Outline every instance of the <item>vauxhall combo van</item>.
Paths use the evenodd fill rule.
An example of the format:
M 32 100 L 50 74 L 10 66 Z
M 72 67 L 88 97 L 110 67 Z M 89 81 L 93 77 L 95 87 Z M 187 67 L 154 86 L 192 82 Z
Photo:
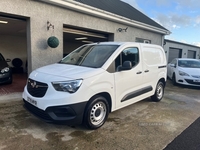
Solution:
M 163 98 L 166 79 L 166 60 L 165 53 L 162 47 L 157 45 L 139 43 L 125 42 L 103 42 L 101 43 L 87 44 L 80 47 L 69 54 L 57 63 L 42 67 L 35 70 L 30 74 L 23 92 L 24 106 L 31 112 L 38 117 L 48 122 L 63 123 L 74 125 L 83 123 L 90 129 L 96 129 L 102 126 L 105 122 L 109 113 L 127 106 L 149 97 L 154 101 L 158 102 Z

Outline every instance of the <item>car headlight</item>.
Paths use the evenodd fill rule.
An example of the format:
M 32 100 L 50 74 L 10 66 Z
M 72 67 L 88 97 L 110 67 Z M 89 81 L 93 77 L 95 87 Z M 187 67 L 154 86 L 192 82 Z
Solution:
M 5 73 L 9 72 L 10 68 L 8 67 L 6 67 L 2 69 L 1 72 L 1 73 Z
M 180 71 L 179 70 L 179 75 L 184 76 L 189 76 L 187 73 Z
M 76 80 L 64 81 L 56 82 L 52 82 L 52 84 L 55 89 L 55 90 L 60 91 L 68 92 L 70 93 L 74 93 L 78 90 L 81 85 L 83 80 L 82 79 L 78 79 Z

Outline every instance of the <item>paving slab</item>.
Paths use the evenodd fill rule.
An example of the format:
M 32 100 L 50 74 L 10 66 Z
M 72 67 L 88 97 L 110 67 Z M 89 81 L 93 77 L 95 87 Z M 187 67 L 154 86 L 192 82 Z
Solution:
M 97 130 L 89 130 L 82 126 L 81 125 L 72 127 L 64 125 L 50 124 L 42 121 L 34 116 L 24 109 L 22 99 L 12 98 L 15 100 L 0 101 L 0 150 L 19 150 L 23 149 L 42 150 L 50 149 L 59 150 L 111 150 L 159 150 L 163 149 L 198 118 L 200 115 L 200 98 L 199 89 L 195 88 L 179 86 L 173 86 L 169 80 L 166 87 L 163 100 L 157 103 L 156 102 L 152 102 L 150 98 L 144 100 L 109 114 L 108 120 L 102 127 Z

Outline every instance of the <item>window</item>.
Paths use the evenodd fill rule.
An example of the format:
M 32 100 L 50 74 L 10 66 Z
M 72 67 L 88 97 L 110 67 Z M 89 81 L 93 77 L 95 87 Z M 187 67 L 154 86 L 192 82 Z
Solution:
M 125 61 L 129 61 L 131 62 L 133 67 L 137 65 L 139 61 L 139 52 L 138 48 L 132 47 L 124 49 L 120 55 L 116 58 L 115 63 L 116 71 L 118 67 L 122 65 Z
M 151 40 L 139 38 L 135 38 L 137 39 L 134 41 L 141 43 L 149 43 L 150 45 L 151 41 Z

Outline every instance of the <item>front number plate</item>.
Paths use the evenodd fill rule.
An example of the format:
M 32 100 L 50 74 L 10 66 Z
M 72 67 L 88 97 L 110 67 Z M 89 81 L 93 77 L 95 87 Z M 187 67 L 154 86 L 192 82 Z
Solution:
M 37 106 L 37 101 L 36 100 L 32 100 L 32 99 L 28 97 L 27 100 L 27 101 L 35 106 Z
M 199 83 L 200 81 L 200 80 L 194 80 L 194 82 Z

